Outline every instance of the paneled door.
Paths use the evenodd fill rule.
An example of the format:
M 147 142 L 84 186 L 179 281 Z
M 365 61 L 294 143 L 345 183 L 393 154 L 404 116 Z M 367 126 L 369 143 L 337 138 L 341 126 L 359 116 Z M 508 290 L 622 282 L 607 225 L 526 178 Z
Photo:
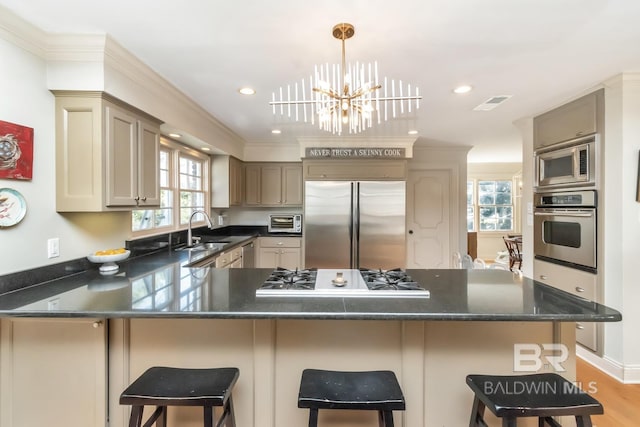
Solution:
M 410 170 L 407 185 L 407 268 L 450 268 L 450 240 L 452 223 L 450 214 L 451 182 L 450 170 Z

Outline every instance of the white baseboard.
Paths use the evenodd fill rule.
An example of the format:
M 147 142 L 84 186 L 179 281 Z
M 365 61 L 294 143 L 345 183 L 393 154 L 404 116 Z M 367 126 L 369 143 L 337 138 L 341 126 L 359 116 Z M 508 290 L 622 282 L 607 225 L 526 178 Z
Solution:
M 640 384 L 640 365 L 628 365 L 626 366 L 606 356 L 602 357 L 585 349 L 581 345 L 576 345 L 576 355 L 587 362 L 624 384 Z

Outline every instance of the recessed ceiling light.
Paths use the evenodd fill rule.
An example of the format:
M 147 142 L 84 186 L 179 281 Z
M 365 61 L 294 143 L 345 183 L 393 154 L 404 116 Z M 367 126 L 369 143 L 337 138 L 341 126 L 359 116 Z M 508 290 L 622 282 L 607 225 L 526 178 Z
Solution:
M 270 132 L 273 134 L 281 134 L 281 130 L 279 129 L 274 129 Z
M 417 135 L 419 132 L 416 130 L 411 130 L 407 132 L 409 133 L 407 134 L 412 135 Z
M 173 138 L 181 138 L 182 135 L 177 133 L 169 133 L 169 136 Z
M 244 87 L 239 89 L 239 93 L 243 94 L 244 95 L 253 95 L 255 94 L 255 90 L 249 87 Z
M 204 151 L 209 151 L 212 150 L 208 147 L 202 147 L 201 150 Z
M 472 86 L 468 85 L 463 85 L 456 87 L 453 91 L 454 93 L 459 94 L 464 94 L 469 92 L 472 90 Z

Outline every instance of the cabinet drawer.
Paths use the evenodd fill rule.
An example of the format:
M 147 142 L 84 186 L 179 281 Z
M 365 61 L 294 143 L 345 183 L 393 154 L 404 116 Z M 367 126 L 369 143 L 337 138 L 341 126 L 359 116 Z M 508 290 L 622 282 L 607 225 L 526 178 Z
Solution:
M 593 301 L 597 301 L 597 275 L 582 271 L 538 260 L 534 260 L 534 279 L 541 282 L 589 300 Z
M 594 351 L 597 351 L 597 327 L 596 323 L 590 322 L 576 322 L 576 341 L 582 345 Z
M 217 257 L 215 266 L 218 268 L 224 268 L 237 261 L 241 259 L 242 253 L 242 248 L 239 246 L 231 250 L 222 252 L 221 252 L 219 256 Z
M 260 243 L 260 247 L 281 248 L 286 247 L 293 248 L 297 248 L 301 247 L 301 238 L 293 237 L 262 237 L 259 239 Z

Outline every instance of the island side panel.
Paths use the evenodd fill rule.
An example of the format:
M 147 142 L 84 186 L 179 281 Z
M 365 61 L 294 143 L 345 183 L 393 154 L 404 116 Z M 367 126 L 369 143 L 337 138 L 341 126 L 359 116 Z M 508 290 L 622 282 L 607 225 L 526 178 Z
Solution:
M 514 362 L 514 344 L 527 344 L 540 345 L 553 343 L 566 345 L 569 353 L 568 359 L 562 363 L 567 372 L 559 372 L 571 381 L 575 380 L 575 324 L 571 322 L 561 324 L 562 335 L 554 333 L 554 324 L 550 322 L 427 322 L 426 328 L 424 368 L 425 374 L 425 394 L 424 407 L 426 426 L 458 427 L 469 424 L 473 394 L 465 382 L 466 375 L 471 374 L 517 375 L 533 373 L 520 371 Z M 536 418 L 524 418 L 518 421 L 518 426 L 533 427 L 538 425 Z M 496 418 L 487 410 L 487 422 L 490 427 L 498 427 L 502 425 L 500 420 Z M 541 372 L 554 372 L 551 365 L 545 362 L 543 356 Z M 563 426 L 575 426 L 575 420 L 563 420 Z
M 297 396 L 302 370 L 306 368 L 357 370 L 388 369 L 396 373 L 403 389 L 407 403 L 407 410 L 395 414 L 396 425 L 405 427 L 432 426 L 456 427 L 468 424 L 472 395 L 465 382 L 465 376 L 470 373 L 514 374 L 514 343 L 544 344 L 556 341 L 567 345 L 571 357 L 563 364 L 567 369 L 566 378 L 575 379 L 575 324 L 547 322 L 479 322 L 366 320 L 319 320 L 131 319 L 128 346 L 122 346 L 121 363 L 111 366 L 110 378 L 128 378 L 132 380 L 150 366 L 161 365 L 192 367 L 219 366 L 238 366 L 241 372 L 234 394 L 238 425 L 265 427 L 307 424 L 308 410 L 297 408 Z M 376 424 L 375 414 L 356 411 L 321 411 L 320 422 L 329 427 L 362 427 Z M 171 411 L 170 423 L 188 427 L 201 425 L 201 412 L 180 409 Z M 119 406 L 111 415 L 112 427 L 125 427 L 123 408 Z M 538 425 L 532 420 L 520 423 L 526 427 Z M 128 334 L 123 331 L 119 331 L 120 340 Z M 493 418 L 489 425 L 500 426 Z M 571 420 L 562 425 L 573 426 Z
M 114 339 L 128 339 L 128 344 L 112 343 L 112 345 L 119 345 L 122 353 L 110 356 L 120 358 L 120 362 L 110 369 L 111 384 L 119 384 L 127 375 L 129 384 L 151 366 L 167 366 L 191 368 L 236 367 L 240 369 L 240 376 L 233 392 L 237 425 L 254 426 L 254 391 L 257 387 L 254 380 L 254 320 L 213 319 L 130 319 L 127 331 L 120 331 Z M 183 427 L 202 427 L 202 408 L 175 407 L 168 411 L 168 425 L 179 425 Z M 128 418 L 129 408 L 117 405 L 110 405 L 115 412 L 111 414 L 111 427 L 127 427 L 121 421 Z M 122 389 L 112 391 L 111 396 L 118 396 Z M 146 410 L 145 417 L 152 412 Z

